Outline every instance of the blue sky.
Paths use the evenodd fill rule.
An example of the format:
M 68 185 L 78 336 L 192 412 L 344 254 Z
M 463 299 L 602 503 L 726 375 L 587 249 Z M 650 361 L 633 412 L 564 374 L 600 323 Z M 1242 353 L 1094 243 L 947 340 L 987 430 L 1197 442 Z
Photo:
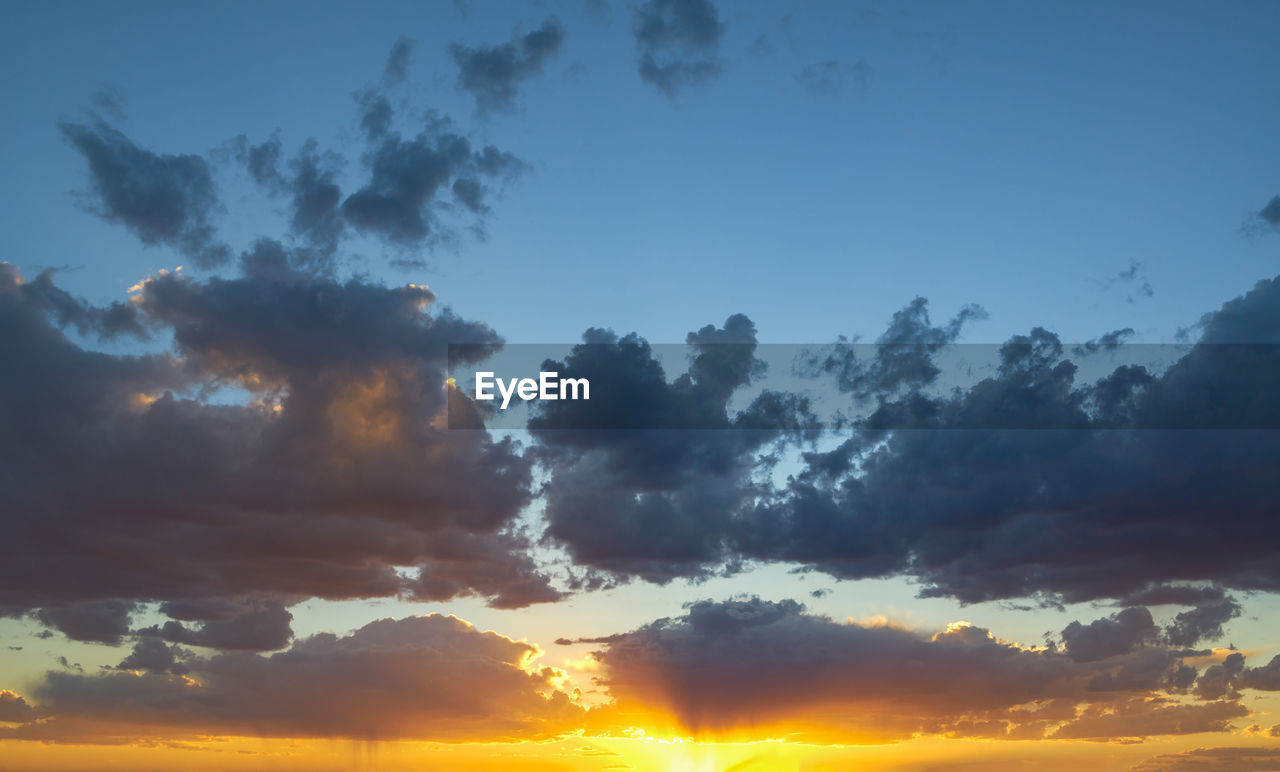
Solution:
M 185 262 L 161 246 L 139 251 L 129 235 L 72 208 L 86 171 L 54 127 L 61 118 L 76 118 L 101 86 L 122 95 L 125 132 L 143 147 L 166 152 L 208 152 L 237 134 L 262 142 L 278 128 L 288 149 L 311 137 L 355 155 L 356 113 L 351 93 L 377 80 L 389 46 L 401 35 L 415 40 L 408 94 L 416 107 L 450 114 L 464 133 L 517 154 L 534 172 L 506 187 L 481 241 L 464 234 L 456 247 L 413 252 L 430 263 L 426 271 L 389 273 L 373 244 L 356 268 L 398 280 L 426 281 L 457 311 L 487 320 L 512 342 L 571 342 L 590 324 L 637 331 L 654 341 L 678 341 L 687 331 L 743 311 L 756 321 L 763 341 L 815 342 L 843 334 L 876 334 L 892 312 L 917 295 L 928 297 L 939 317 L 975 301 L 992 313 L 967 339 L 996 342 L 1039 323 L 1077 340 L 1129 325 L 1144 341 L 1159 342 L 1275 268 L 1276 240 L 1242 238 L 1238 226 L 1268 199 L 1280 170 L 1273 132 L 1280 119 L 1279 54 L 1268 44 L 1280 21 L 1275 3 L 1235 4 L 1228 13 L 1205 4 L 1023 4 L 803 5 L 737 4 L 723 14 L 722 77 L 669 99 L 637 77 L 626 9 L 597 10 L 578 3 L 504 4 L 462 12 L 452 4 L 384 4 L 365 12 L 334 4 L 211 5 L 137 3 L 125 6 L 24 4 L 13 6 L 3 35 L 5 208 L 14 224 L 0 236 L 0 253 L 18 266 L 73 266 L 63 282 L 96 300 L 112 299 L 144 274 Z M 468 95 L 456 88 L 447 45 L 502 40 L 553 15 L 566 26 L 566 44 L 544 74 L 521 85 L 515 112 L 477 117 Z M 270 202 L 254 200 L 241 172 L 223 168 L 218 176 L 225 193 L 249 197 L 218 221 L 240 248 L 272 225 Z M 836 74 L 815 93 L 801 83 L 804 68 L 831 62 Z M 1106 285 L 1135 262 L 1155 294 L 1146 298 L 1131 281 Z

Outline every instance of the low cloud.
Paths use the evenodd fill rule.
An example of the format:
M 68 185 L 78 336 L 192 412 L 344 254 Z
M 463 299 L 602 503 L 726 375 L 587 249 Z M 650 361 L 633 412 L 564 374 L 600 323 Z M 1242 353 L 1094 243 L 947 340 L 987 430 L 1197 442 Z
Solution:
M 1200 748 L 1169 754 L 1161 754 L 1132 767 L 1133 772 L 1238 772 L 1242 770 L 1280 770 L 1280 749 L 1248 747 L 1219 747 L 1215 748 Z
M 295 642 L 289 649 L 275 654 L 230 653 L 183 661 L 183 676 L 163 672 L 153 660 L 147 672 L 113 671 L 90 675 L 51 671 L 32 693 L 43 719 L 36 723 L 21 696 L 0 691 L 0 720 L 30 721 L 0 732 L 0 737 L 88 743 L 105 737 L 221 733 L 254 736 L 499 742 L 550 739 L 580 727 L 586 712 L 556 687 L 562 676 L 557 670 L 532 666 L 539 653 L 535 646 L 479 630 L 454 617 L 432 616 L 374 621 L 346 636 L 320 634 Z M 137 664 L 142 654 L 138 649 L 121 666 Z
M 871 627 L 810 614 L 796 601 L 769 602 L 753 598 L 723 602 L 701 601 L 691 604 L 684 616 L 659 620 L 627 633 L 588 640 L 601 646 L 596 655 L 603 668 L 600 681 L 616 699 L 619 714 L 646 713 L 669 719 L 675 729 L 704 737 L 756 738 L 783 731 L 803 742 L 885 741 L 921 733 L 1009 739 L 1060 738 L 1125 739 L 1158 735 L 1224 731 L 1250 712 L 1234 698 L 1190 701 L 1167 691 L 1168 675 L 1182 666 L 1179 652 L 1157 646 L 1140 646 L 1154 628 L 1142 614 L 1108 621 L 1142 631 L 1119 643 L 1096 644 L 1087 657 L 1080 656 L 1080 631 L 1075 632 L 1076 653 L 1025 647 L 997 640 L 985 629 L 958 622 L 933 636 L 890 626 Z M 1097 633 L 1097 623 L 1081 627 Z

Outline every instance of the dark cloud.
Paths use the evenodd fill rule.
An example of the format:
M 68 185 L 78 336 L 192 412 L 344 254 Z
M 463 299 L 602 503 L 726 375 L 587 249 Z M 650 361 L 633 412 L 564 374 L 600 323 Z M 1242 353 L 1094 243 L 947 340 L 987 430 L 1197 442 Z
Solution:
M 1189 647 L 1197 645 L 1201 640 L 1218 640 L 1224 635 L 1223 625 L 1241 613 L 1240 605 L 1232 598 L 1226 597 L 1221 600 L 1201 605 L 1176 615 L 1175 622 L 1166 628 L 1166 637 L 1172 645 Z
M 1270 200 L 1264 207 L 1248 217 L 1241 229 L 1248 235 L 1261 235 L 1280 231 L 1280 194 Z
M 1272 658 L 1266 665 L 1259 667 L 1246 667 L 1244 654 L 1238 652 L 1232 652 L 1225 657 L 1221 663 L 1212 665 L 1204 670 L 1194 682 L 1193 694 L 1202 699 L 1235 699 L 1239 697 L 1241 689 L 1251 689 L 1261 691 L 1280 691 L 1280 654 Z
M 823 359 L 815 358 L 807 364 L 811 372 L 832 374 L 840 391 L 851 393 L 857 400 L 880 399 L 902 392 L 915 392 L 935 382 L 941 372 L 931 356 L 956 341 L 967 324 L 988 318 L 985 310 L 975 305 L 966 306 L 944 326 L 933 326 L 925 297 L 918 297 L 894 314 L 874 348 L 874 360 L 865 361 L 858 358 L 859 348 L 843 338 Z
M 84 157 L 89 165 L 92 186 L 86 193 L 87 206 L 106 220 L 123 224 L 146 244 L 170 246 L 203 267 L 215 266 L 229 258 L 230 250 L 218 240 L 212 220 L 221 207 L 209 165 L 201 156 L 158 154 L 139 147 L 118 130 L 103 122 L 90 125 L 65 122 L 60 125 L 63 135 Z
M 24 723 L 31 720 L 35 717 L 35 713 L 22 696 L 8 690 L 0 690 L 0 722 Z
M 1112 739 L 1226 730 L 1230 721 L 1250 712 L 1234 699 L 1187 702 L 1166 694 L 1163 682 L 1180 663 L 1176 653 L 1159 647 L 1105 644 L 1084 658 L 997 641 L 987 630 L 959 623 L 931 636 L 891 626 L 870 627 L 808 614 L 794 601 L 768 602 L 753 598 L 723 602 L 701 601 L 690 605 L 685 616 L 659 620 L 631 632 L 588 641 L 600 644 L 601 683 L 609 688 L 622 718 L 632 709 L 669 716 L 677 728 L 699 736 L 756 737 L 782 731 L 801 741 L 826 742 L 885 740 L 922 733 L 1014 739 L 1057 738 Z M 1154 627 L 1121 617 L 1120 623 L 1144 631 L 1129 639 L 1149 634 Z
M 705 84 L 719 75 L 721 68 L 718 56 L 718 47 L 724 31 L 715 6 L 708 0 L 648 0 L 634 10 L 633 29 L 638 55 L 638 71 L 641 78 L 672 98 L 685 86 Z
M 538 28 L 522 36 L 516 35 L 509 43 L 493 46 L 481 45 L 473 47 L 456 44 L 451 45 L 449 51 L 459 70 L 457 83 L 459 88 L 471 92 L 480 111 L 511 109 L 514 105 L 517 89 L 520 83 L 540 74 L 545 63 L 557 55 L 565 38 L 565 31 L 556 18 L 549 18 Z
M 55 269 L 42 270 L 32 281 L 23 281 L 16 267 L 8 263 L 0 263 L 0 282 L 25 296 L 26 301 L 48 313 L 59 327 L 73 327 L 81 335 L 94 335 L 100 340 L 112 340 L 125 335 L 141 338 L 148 336 L 134 307 L 117 301 L 104 308 L 93 306 L 58 287 L 54 283 Z
M 245 137 L 238 137 L 230 143 L 234 158 L 248 170 L 252 179 L 271 194 L 289 196 L 289 231 L 295 241 L 295 247 L 287 251 L 288 262 L 297 267 L 323 272 L 330 271 L 333 267 L 345 226 L 340 210 L 343 195 L 337 179 L 344 160 L 335 153 L 321 151 L 315 139 L 306 141 L 292 158 L 285 160 L 283 141 L 278 133 L 259 145 L 251 145 Z
M 752 491 L 751 474 L 757 453 L 801 420 L 804 402 L 767 391 L 738 413 L 728 407 L 733 394 L 763 373 L 763 363 L 756 358 L 755 326 L 741 314 L 729 317 L 722 327 L 707 326 L 687 336 L 691 359 L 687 370 L 670 382 L 648 343 L 634 334 L 620 338 L 610 331 L 592 329 L 562 362 L 545 362 L 542 369 L 558 371 L 565 378 L 588 378 L 594 387 L 591 401 L 544 402 L 528 425 L 540 442 L 536 455 L 551 473 L 545 488 L 548 539 L 565 546 L 579 565 L 662 582 L 681 576 L 700 576 L 726 567 L 725 536 L 731 514 Z
M 43 607 L 33 613 L 34 618 L 45 626 L 58 630 L 72 640 L 117 644 L 129 633 L 133 614 L 137 609 L 137 603 L 118 599 L 83 601 L 63 605 Z
M 416 132 L 407 138 L 397 130 L 397 110 L 390 95 L 406 76 L 412 43 L 403 38 L 392 47 L 381 82 L 355 92 L 359 123 L 367 145 L 360 159 L 367 176 L 353 192 L 343 192 L 342 178 L 348 159 L 308 138 L 290 155 L 279 133 L 255 146 L 243 135 L 229 142 L 228 151 L 269 194 L 288 197 L 290 246 L 286 253 L 291 266 L 313 272 L 334 272 L 342 239 L 352 230 L 385 240 L 401 248 L 430 245 L 454 235 L 449 223 L 455 214 L 475 218 L 474 230 L 481 232 L 482 218 L 490 213 L 489 198 L 495 184 L 518 177 L 527 167 L 516 157 L 493 146 L 473 147 L 448 118 L 431 112 L 409 124 Z M 521 78 L 532 74 L 559 44 L 560 29 L 553 20 L 522 39 Z M 395 258 L 392 265 L 420 265 L 422 261 Z
M 1130 261 L 1129 266 L 1124 270 L 1100 282 L 1103 290 L 1109 290 L 1117 286 L 1127 286 L 1126 293 L 1126 300 L 1131 304 L 1142 298 L 1154 297 L 1154 288 L 1145 272 L 1142 261 Z
M 836 448 L 802 453 L 802 468 L 778 488 L 763 479 L 805 407 L 793 394 L 764 394 L 740 414 L 729 410 L 730 401 L 757 380 L 754 328 L 744 316 L 689 337 L 691 347 L 710 340 L 687 371 L 672 381 L 641 338 L 592 329 L 567 359 L 544 367 L 598 384 L 599 400 L 545 404 L 528 424 L 539 442 L 534 455 L 548 468 L 546 538 L 565 547 L 580 566 L 659 582 L 735 570 L 754 561 L 788 562 L 846 579 L 907 575 L 921 580 L 924 594 L 974 602 L 1027 597 L 1050 603 L 1126 598 L 1194 605 L 1161 634 L 1183 646 L 1219 637 L 1236 608 L 1222 589 L 1280 589 L 1273 504 L 1280 491 L 1271 469 L 1280 457 L 1280 410 L 1273 397 L 1280 385 L 1280 282 L 1268 280 L 1203 319 L 1201 339 L 1164 370 L 1126 364 L 1095 381 L 1082 380 L 1077 360 L 1118 351 L 1124 330 L 1072 350 L 1042 327 L 1000 345 L 993 374 L 957 390 L 942 384 L 935 354 L 952 345 L 968 322 L 984 315 L 969 307 L 943 325 L 932 324 L 922 298 L 894 316 L 871 357 L 846 340 L 803 364 L 807 373 L 830 380 L 853 400 L 855 430 Z M 707 432 L 671 431 L 685 414 L 696 414 Z
M 1279 386 L 1280 284 L 1269 279 L 1204 319 L 1202 341 L 1161 374 L 1138 367 L 1120 368 L 1096 385 L 1076 384 L 1077 369 L 1055 335 L 1039 328 L 1004 345 L 997 374 L 957 394 L 935 397 L 913 392 L 876 397 L 904 379 L 871 380 L 868 397 L 881 400 L 863 426 L 944 430 L 856 433 L 836 450 L 806 455 L 806 470 L 789 481 L 787 492 L 735 517 L 729 538 L 742 557 L 797 562 L 846 578 L 908 574 L 923 580 L 928 595 L 948 595 L 967 601 L 1040 596 L 1085 600 L 1120 597 L 1172 582 L 1216 582 L 1227 586 L 1266 590 L 1280 588 L 1271 503 L 1280 491 L 1268 470 L 1280 456 L 1280 438 L 1275 431 L 1224 431 L 1276 426 L 1277 404 L 1271 396 Z M 1128 425 L 1184 427 L 1178 432 L 1126 431 Z M 929 380 L 928 363 L 905 371 L 916 374 L 907 384 Z M 839 366 L 827 369 L 854 384 L 864 368 L 847 377 Z M 1231 525 L 1217 516 L 1222 511 L 1234 512 Z M 1216 635 L 1212 625 L 1195 628 Z
M 481 631 L 454 617 L 433 616 L 377 620 L 346 636 L 320 634 L 295 642 L 288 650 L 268 656 L 239 652 L 183 661 L 189 679 L 150 668 L 144 673 L 113 671 L 90 675 L 50 672 L 32 694 L 46 720 L 1 731 L 0 737 L 91 741 L 96 736 L 163 731 L 169 736 L 186 732 L 204 735 L 214 732 L 255 736 L 504 741 L 546 739 L 566 734 L 580 725 L 586 712 L 556 688 L 560 672 L 530 665 L 539 652 L 532 645 Z M 148 664 L 163 665 L 164 656 L 135 652 L 131 657 L 147 657 Z
M 269 140 L 257 145 L 250 145 L 246 137 L 238 137 L 230 143 L 239 161 L 244 164 L 254 181 L 261 185 L 272 188 L 284 186 L 285 181 L 279 167 L 282 159 L 283 145 L 278 131 Z
M 417 243 L 437 234 L 437 199 L 450 195 L 454 203 L 475 216 L 487 213 L 486 197 L 490 181 L 510 178 L 521 173 L 526 167 L 518 158 L 491 145 L 475 150 L 467 139 L 449 129 L 447 122 L 436 121 L 408 140 L 387 127 L 370 132 L 371 146 L 364 159 L 370 175 L 367 183 L 342 201 L 341 211 L 346 222 L 362 232 L 379 236 L 402 245 Z
M 422 286 L 387 287 L 356 280 L 343 282 L 290 269 L 282 249 L 272 246 L 245 255 L 243 277 L 193 281 L 173 273 L 156 275 L 139 284 L 130 305 L 146 323 L 172 336 L 174 352 L 141 356 L 112 355 L 81 349 L 50 324 L 48 305 L 7 270 L 0 292 L 0 357 L 16 366 L 0 368 L 0 479 L 6 492 L 0 560 L 0 603 L 10 615 L 39 607 L 41 620 L 76 637 L 115 641 L 133 601 L 183 601 L 250 596 L 351 598 L 416 593 L 435 599 L 475 593 L 506 607 L 560 596 L 527 554 L 528 542 L 514 530 L 515 519 L 531 498 L 531 467 L 512 440 L 496 441 L 484 432 L 449 432 L 444 424 L 446 343 L 475 341 L 480 356 L 500 342 L 489 328 L 433 308 L 434 294 Z M 233 624 L 195 615 L 205 623 L 169 637 L 189 643 L 265 647 L 287 641 L 287 612 L 271 604 Z M 249 399 L 207 400 L 227 386 L 243 390 Z M 406 567 L 429 577 L 429 582 L 402 575 Z M 88 612 L 110 608 L 105 620 Z
M 1225 593 L 1221 588 L 1212 586 L 1199 586 L 1168 584 L 1156 584 L 1127 595 L 1119 601 L 1123 605 L 1129 606 L 1146 605 L 1175 605 L 1188 606 L 1221 601 L 1225 599 Z
M 191 654 L 179 647 L 166 644 L 163 640 L 155 637 L 140 637 L 134 645 L 130 654 L 115 667 L 119 670 L 142 671 L 159 674 L 168 673 L 182 675 L 188 672 L 182 661 L 191 658 Z
M 310 262 L 322 266 L 325 260 L 336 253 L 345 226 L 340 213 L 341 191 L 336 179 L 340 162 L 335 156 L 321 154 L 315 141 L 307 141 L 290 164 L 291 177 L 288 184 L 292 202 L 293 212 L 290 224 L 293 233 L 302 239 L 319 257 L 309 257 Z
M 387 84 L 397 84 L 403 82 L 407 77 L 414 44 L 409 38 L 401 37 L 396 42 L 389 53 L 384 69 L 383 78 Z
M 155 637 L 174 643 L 228 650 L 270 651 L 284 648 L 293 636 L 291 627 L 292 615 L 280 600 L 251 598 L 238 602 L 229 599 L 217 598 L 204 601 L 172 601 L 161 605 L 161 611 L 170 615 L 189 620 L 200 620 L 201 624 L 194 629 L 186 627 L 180 621 L 169 621 L 160 626 L 139 631 L 139 635 Z
M 1280 227 L 1280 196 L 1276 196 L 1271 199 L 1266 206 L 1261 209 L 1258 213 L 1258 217 L 1273 227 Z
M 1149 611 L 1145 608 L 1126 608 L 1108 618 L 1102 618 L 1085 625 L 1075 620 L 1061 632 L 1066 652 L 1076 662 L 1088 662 L 1128 653 L 1141 646 L 1156 642 L 1158 630 Z
M 1255 668 L 1246 668 L 1241 671 L 1241 687 L 1267 691 L 1280 691 L 1280 654 L 1270 660 L 1267 665 Z

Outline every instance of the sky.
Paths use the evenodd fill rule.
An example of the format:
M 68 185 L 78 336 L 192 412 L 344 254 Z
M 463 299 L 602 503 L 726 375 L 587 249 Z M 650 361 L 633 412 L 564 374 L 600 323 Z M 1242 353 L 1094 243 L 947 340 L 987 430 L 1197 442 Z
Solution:
M 0 769 L 880 769 L 1249 770 L 1280 766 L 1280 480 L 1280 358 L 1279 6 L 1274 3 L 768 3 L 683 0 L 459 3 L 2 3 L 0 31 L 0 350 Z M 592 382 L 592 399 L 490 414 L 471 396 L 469 375 L 545 359 Z

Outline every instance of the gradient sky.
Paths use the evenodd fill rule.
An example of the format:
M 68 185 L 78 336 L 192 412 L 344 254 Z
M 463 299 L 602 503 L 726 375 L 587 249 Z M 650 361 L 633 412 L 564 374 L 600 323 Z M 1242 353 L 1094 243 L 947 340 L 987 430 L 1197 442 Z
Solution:
M 1127 343 L 1200 343 L 1177 368 L 1134 383 L 1123 426 L 1276 427 L 1274 354 L 1222 359 L 1220 343 L 1280 343 L 1280 45 L 1280 4 L 1242 3 L 997 3 L 459 2 L 451 3 L 3 3 L 0 28 L 0 262 L 3 415 L 0 577 L 0 768 L 22 769 L 320 768 L 739 769 L 1263 769 L 1280 762 L 1280 592 L 1274 431 L 1064 432 L 906 432 L 878 447 L 837 433 L 777 451 L 733 433 L 563 436 L 447 432 L 430 422 L 445 408 L 438 348 L 459 337 L 569 346 L 597 327 L 659 343 L 826 344 L 836 340 L 999 344 L 1042 327 L 1056 335 L 1051 360 L 1009 364 L 989 388 L 1025 388 L 1048 409 L 1097 410 L 1105 390 L 1081 381 L 1054 393 L 1072 346 L 1128 327 Z M 730 426 L 747 381 L 666 362 L 671 404 L 709 404 Z M 867 366 L 857 381 L 885 405 L 922 385 Z M 626 380 L 630 363 L 581 348 L 565 363 Z M 993 410 L 977 391 L 927 397 L 958 411 Z

